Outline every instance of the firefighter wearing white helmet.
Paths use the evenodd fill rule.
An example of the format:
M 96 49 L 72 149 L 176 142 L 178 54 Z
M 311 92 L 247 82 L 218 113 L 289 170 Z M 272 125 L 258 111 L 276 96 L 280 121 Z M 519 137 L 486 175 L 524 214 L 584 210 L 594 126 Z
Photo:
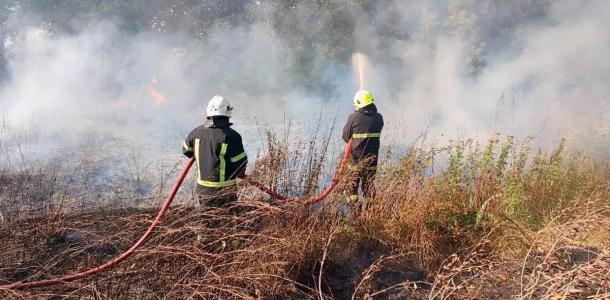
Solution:
M 231 116 L 231 112 L 233 108 L 227 100 L 223 96 L 216 95 L 209 101 L 206 110 L 208 119 L 215 117 L 222 116 L 230 118 Z
M 380 143 L 381 134 L 384 124 L 383 117 L 378 111 L 374 103 L 375 102 L 371 92 L 366 90 L 358 90 L 355 95 L 353 101 L 356 111 L 350 115 L 343 130 L 342 137 L 346 144 L 351 138 L 352 142 L 351 157 L 348 165 L 351 172 L 352 176 L 348 185 L 349 190 L 349 194 L 347 198 L 348 204 L 359 211 L 363 204 L 359 202 L 359 188 L 361 187 L 363 195 L 365 199 L 364 204 L 365 206 L 373 200 L 375 196 L 375 191 L 374 180 L 376 173 Z
M 183 144 L 183 154 L 190 158 L 195 156 L 197 167 L 197 191 L 201 205 L 217 207 L 225 207 L 237 200 L 236 187 L 237 179 L 245 174 L 247 161 L 247 156 L 244 150 L 241 135 L 230 127 L 234 124 L 229 122 L 233 108 L 225 98 L 217 95 L 208 102 L 206 112 L 208 121 L 204 124 L 197 127 L 189 133 Z

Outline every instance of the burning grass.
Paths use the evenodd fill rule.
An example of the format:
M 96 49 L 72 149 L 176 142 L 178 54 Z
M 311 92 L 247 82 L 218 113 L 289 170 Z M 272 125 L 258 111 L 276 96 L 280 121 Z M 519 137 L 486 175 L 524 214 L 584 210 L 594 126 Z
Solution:
M 345 215 L 341 187 L 323 204 L 308 208 L 290 203 L 275 203 L 249 187 L 243 187 L 239 203 L 228 209 L 209 209 L 184 205 L 173 207 L 151 239 L 132 258 L 109 271 L 81 281 L 50 288 L 5 292 L 2 296 L 11 298 L 54 297 L 122 298 L 275 299 L 466 299 L 567 299 L 602 299 L 610 297 L 610 191 L 606 162 L 568 153 L 563 142 L 551 152 L 531 152 L 527 141 L 519 142 L 510 137 L 495 137 L 482 146 L 472 141 L 456 142 L 442 149 L 414 145 L 404 157 L 382 166 L 378 178 L 378 195 L 366 211 L 358 215 Z M 80 213 L 56 213 L 45 218 L 12 220 L 0 227 L 0 283 L 42 279 L 92 267 L 113 257 L 130 246 L 145 230 L 155 210 L 98 210 Z M 267 155 L 258 158 L 253 173 L 278 191 L 304 195 L 315 193 L 321 178 L 328 144 L 288 147 L 287 142 L 269 134 Z M 442 171 L 431 171 L 440 160 L 444 161 Z

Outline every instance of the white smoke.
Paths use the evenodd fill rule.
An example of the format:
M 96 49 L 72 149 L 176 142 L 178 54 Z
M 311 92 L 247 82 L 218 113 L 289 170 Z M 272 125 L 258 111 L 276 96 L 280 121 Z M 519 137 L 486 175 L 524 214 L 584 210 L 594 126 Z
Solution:
M 130 136 L 154 136 L 175 144 L 201 121 L 205 102 L 215 94 L 224 94 L 236 107 L 235 116 L 236 128 L 246 130 L 250 136 L 256 135 L 255 120 L 266 126 L 281 123 L 284 118 L 297 118 L 307 122 L 317 120 L 320 109 L 325 104 L 325 120 L 331 119 L 339 109 L 341 121 L 352 110 L 351 97 L 358 85 L 348 62 L 331 62 L 321 50 L 312 54 L 311 67 L 320 81 L 328 84 L 330 90 L 323 92 L 308 90 L 308 86 L 289 66 L 297 58 L 295 46 L 278 34 L 269 20 L 273 7 L 262 0 L 252 10 L 253 21 L 247 25 L 215 27 L 204 39 L 193 40 L 188 34 L 164 35 L 149 31 L 125 33 L 113 23 L 98 17 L 76 33 L 58 33 L 22 20 L 32 16 L 28 11 L 16 10 L 4 25 L 11 28 L 2 43 L 10 77 L 0 86 L 0 109 L 15 127 L 34 121 L 48 132 L 67 137 L 74 133 L 91 131 Z M 344 13 L 353 19 L 354 34 L 344 38 L 353 40 L 353 52 L 363 52 L 369 56 L 371 64 L 366 77 L 366 88 L 372 91 L 385 118 L 389 134 L 408 143 L 423 130 L 450 138 L 467 137 L 486 137 L 495 131 L 519 136 L 534 135 L 549 142 L 570 134 L 577 128 L 592 128 L 609 115 L 610 75 L 610 22 L 608 1 L 555 1 L 545 15 L 535 20 L 523 20 L 509 41 L 501 46 L 485 44 L 486 20 L 467 10 L 468 6 L 492 9 L 476 1 L 452 1 L 434 1 L 423 6 L 419 1 L 385 1 L 370 11 L 351 9 Z M 294 22 L 303 31 L 316 19 L 315 5 L 305 2 L 295 6 Z M 409 36 L 381 37 L 378 32 L 404 31 L 408 27 Z M 164 95 L 164 103 L 158 104 L 151 95 L 151 87 Z M 402 28 L 385 28 L 387 20 Z
M 409 127 L 409 137 L 417 136 L 423 127 L 429 127 L 435 134 L 443 134 L 449 138 L 468 137 L 489 137 L 494 131 L 519 136 L 534 136 L 545 143 L 554 142 L 561 137 L 570 136 L 579 129 L 599 126 L 610 114 L 610 58 L 610 22 L 609 15 L 610 5 L 605 1 L 585 1 L 575 4 L 569 1 L 555 1 L 544 20 L 524 24 L 520 27 L 518 36 L 511 40 L 510 48 L 500 48 L 487 51 L 487 65 L 473 76 L 469 60 L 477 56 L 481 45 L 478 39 L 458 34 L 438 34 L 431 42 L 424 30 L 409 43 L 397 42 L 388 47 L 390 52 L 399 57 L 407 75 L 400 77 L 405 80 L 397 83 L 393 78 L 402 76 L 380 58 L 373 62 L 371 89 L 382 99 L 390 100 L 380 104 L 390 121 L 401 120 Z M 439 13 L 424 9 L 421 18 L 433 21 L 426 23 L 427 31 L 434 31 Z M 478 31 L 472 25 L 468 15 L 458 14 L 462 19 L 464 31 Z M 412 13 L 407 4 L 403 3 L 404 13 Z

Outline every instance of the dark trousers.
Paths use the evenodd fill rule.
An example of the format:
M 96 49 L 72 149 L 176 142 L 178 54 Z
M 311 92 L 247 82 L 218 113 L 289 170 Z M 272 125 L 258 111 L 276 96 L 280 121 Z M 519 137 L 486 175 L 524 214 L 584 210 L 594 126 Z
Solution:
M 351 177 L 348 183 L 348 188 L 349 196 L 351 200 L 357 200 L 359 187 L 361 187 L 363 194 L 366 199 L 371 199 L 376 196 L 376 192 L 374 184 L 374 181 L 376 173 L 376 166 L 364 166 L 362 167 L 350 166 L 351 173 Z
M 200 204 L 202 209 L 212 213 L 214 215 L 205 221 L 211 229 L 212 235 L 197 237 L 207 243 L 211 241 L 217 241 L 211 244 L 211 251 L 225 251 L 228 249 L 236 250 L 244 238 L 236 237 L 237 234 L 247 229 L 247 224 L 243 224 L 239 218 L 245 210 L 243 206 L 239 206 L 237 192 L 237 188 L 234 186 L 222 188 L 210 188 L 198 186 L 196 192 L 196 196 Z M 229 238 L 226 236 L 234 236 Z
M 202 207 L 221 208 L 227 208 L 233 205 L 237 202 L 238 198 L 237 194 L 237 190 L 234 186 L 222 188 L 212 188 L 204 187 L 199 185 L 196 190 L 197 198 L 199 202 Z

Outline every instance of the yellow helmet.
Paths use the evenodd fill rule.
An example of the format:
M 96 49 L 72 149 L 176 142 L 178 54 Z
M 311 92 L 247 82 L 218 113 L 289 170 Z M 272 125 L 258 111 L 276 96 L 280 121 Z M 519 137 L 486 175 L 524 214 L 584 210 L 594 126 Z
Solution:
M 374 103 L 374 99 L 373 98 L 372 93 L 366 90 L 359 90 L 355 95 L 353 100 L 354 104 L 357 108 L 362 108 L 370 104 Z

